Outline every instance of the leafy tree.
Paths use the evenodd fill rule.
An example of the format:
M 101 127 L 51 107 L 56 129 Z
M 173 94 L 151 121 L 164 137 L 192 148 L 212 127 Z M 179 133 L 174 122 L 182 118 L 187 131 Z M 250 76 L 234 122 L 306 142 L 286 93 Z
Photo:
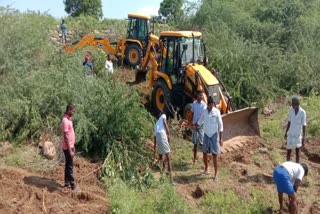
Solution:
M 320 91 L 319 83 L 320 56 L 319 51 L 320 45 L 319 40 L 320 30 L 319 18 L 320 0 L 297 0 L 291 1 L 281 0 L 272 3 L 266 0 L 203 0 L 199 2 L 199 7 L 194 16 L 189 16 L 189 22 L 179 22 L 178 29 L 198 29 L 204 33 L 208 49 L 209 63 L 221 73 L 221 77 L 233 97 L 238 108 L 249 105 L 256 102 L 261 105 L 268 100 L 290 93 L 297 93 L 303 95 L 319 95 Z
M 182 7 L 184 2 L 184 0 L 163 0 L 160 5 L 159 14 L 161 16 L 169 21 L 175 21 L 175 22 L 180 19 L 178 18 L 183 15 Z
M 103 14 L 102 9 L 102 4 L 101 0 L 64 0 L 65 7 L 65 11 L 73 17 L 76 17 L 81 15 L 90 16 L 96 17 L 97 19 L 102 18 Z

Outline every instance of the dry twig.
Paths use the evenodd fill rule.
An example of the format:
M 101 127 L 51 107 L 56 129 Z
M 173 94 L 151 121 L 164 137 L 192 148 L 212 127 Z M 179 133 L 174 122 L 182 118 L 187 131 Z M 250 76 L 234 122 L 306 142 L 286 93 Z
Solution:
M 47 214 L 47 210 L 45 204 L 45 191 L 47 190 L 43 189 L 42 202 L 42 208 L 44 213 Z

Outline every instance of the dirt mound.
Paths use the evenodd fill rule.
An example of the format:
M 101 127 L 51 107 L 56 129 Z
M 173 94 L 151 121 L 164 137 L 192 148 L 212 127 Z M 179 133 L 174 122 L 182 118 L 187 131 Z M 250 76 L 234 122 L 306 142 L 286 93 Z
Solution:
M 252 156 L 254 153 L 261 145 L 258 141 L 258 138 L 254 137 L 249 137 L 241 136 L 241 137 L 230 140 L 228 142 L 224 142 L 223 148 L 224 150 L 228 149 L 232 152 L 227 152 L 223 153 L 220 157 L 221 163 L 223 166 L 227 166 L 232 162 L 237 162 L 245 164 L 250 164 L 252 161 Z M 244 141 L 234 141 L 237 139 L 244 139 Z M 243 144 L 239 147 L 238 145 L 239 143 Z
M 315 141 L 307 141 L 304 148 L 303 147 L 303 152 L 307 157 L 309 161 L 316 163 L 320 163 L 320 150 L 319 143 Z
M 97 168 L 98 164 L 94 164 L 79 158 L 74 161 L 78 164 L 75 170 L 76 179 L 82 191 L 78 193 L 74 193 L 71 191 L 62 191 L 64 167 L 63 164 L 48 172 L 34 172 L 30 170 L 11 167 L 0 166 L 0 193 L 0 208 L 3 213 L 66 213 L 70 212 L 75 213 L 106 213 L 108 210 L 108 203 L 106 199 L 106 194 L 100 182 L 95 174 L 90 174 L 90 172 Z

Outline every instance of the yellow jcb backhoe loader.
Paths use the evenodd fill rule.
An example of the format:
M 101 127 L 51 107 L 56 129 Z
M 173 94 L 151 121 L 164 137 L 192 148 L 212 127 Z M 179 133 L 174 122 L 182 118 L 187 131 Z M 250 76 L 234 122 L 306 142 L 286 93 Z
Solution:
M 253 107 L 237 110 L 235 110 L 232 100 L 219 77 L 214 71 L 210 71 L 205 67 L 207 60 L 205 53 L 205 46 L 201 41 L 201 32 L 183 31 L 165 31 L 160 33 L 160 41 L 150 42 L 147 51 L 150 55 L 146 55 L 142 64 L 140 72 L 147 72 L 149 69 L 149 82 L 151 102 L 157 114 L 161 111 L 171 114 L 175 111 L 179 112 L 190 122 L 192 118 L 190 119 L 192 102 L 196 99 L 196 91 L 200 89 L 205 92 L 204 101 L 206 102 L 209 95 L 213 97 L 216 106 L 221 112 L 224 124 L 224 140 L 228 140 L 237 136 L 255 136 L 260 135 L 259 131 L 258 116 L 258 108 Z M 157 48 L 152 47 L 157 44 Z
M 92 34 L 88 34 L 82 37 L 81 40 L 76 42 L 71 45 L 65 45 L 64 49 L 65 53 L 71 53 L 75 51 L 80 48 L 87 46 L 91 46 L 99 48 L 103 50 L 108 54 L 111 54 L 117 57 L 120 62 L 124 61 L 125 65 L 135 66 L 140 65 L 144 56 L 148 54 L 146 51 L 149 42 L 149 38 L 151 35 L 154 39 L 158 39 L 150 30 L 149 22 L 150 20 L 150 16 L 143 15 L 139 14 L 128 14 L 128 24 L 127 35 L 122 37 L 122 39 L 116 42 L 110 42 L 108 38 L 97 38 Z

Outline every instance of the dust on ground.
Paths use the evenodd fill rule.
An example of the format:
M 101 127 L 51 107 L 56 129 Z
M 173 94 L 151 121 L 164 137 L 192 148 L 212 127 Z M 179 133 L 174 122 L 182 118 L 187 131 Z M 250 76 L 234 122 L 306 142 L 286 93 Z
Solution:
M 96 173 L 90 173 L 100 166 L 95 163 L 90 163 L 89 161 L 82 158 L 76 158 L 74 170 L 75 177 L 81 190 L 79 193 L 74 193 L 70 190 L 66 191 L 62 191 L 64 183 L 63 179 L 64 173 L 64 165 L 59 165 L 50 171 L 36 171 L 26 168 L 20 168 L 0 165 L 0 207 L 1 213 L 86 213 L 106 213 L 108 210 L 108 203 L 103 185 L 99 180 Z

